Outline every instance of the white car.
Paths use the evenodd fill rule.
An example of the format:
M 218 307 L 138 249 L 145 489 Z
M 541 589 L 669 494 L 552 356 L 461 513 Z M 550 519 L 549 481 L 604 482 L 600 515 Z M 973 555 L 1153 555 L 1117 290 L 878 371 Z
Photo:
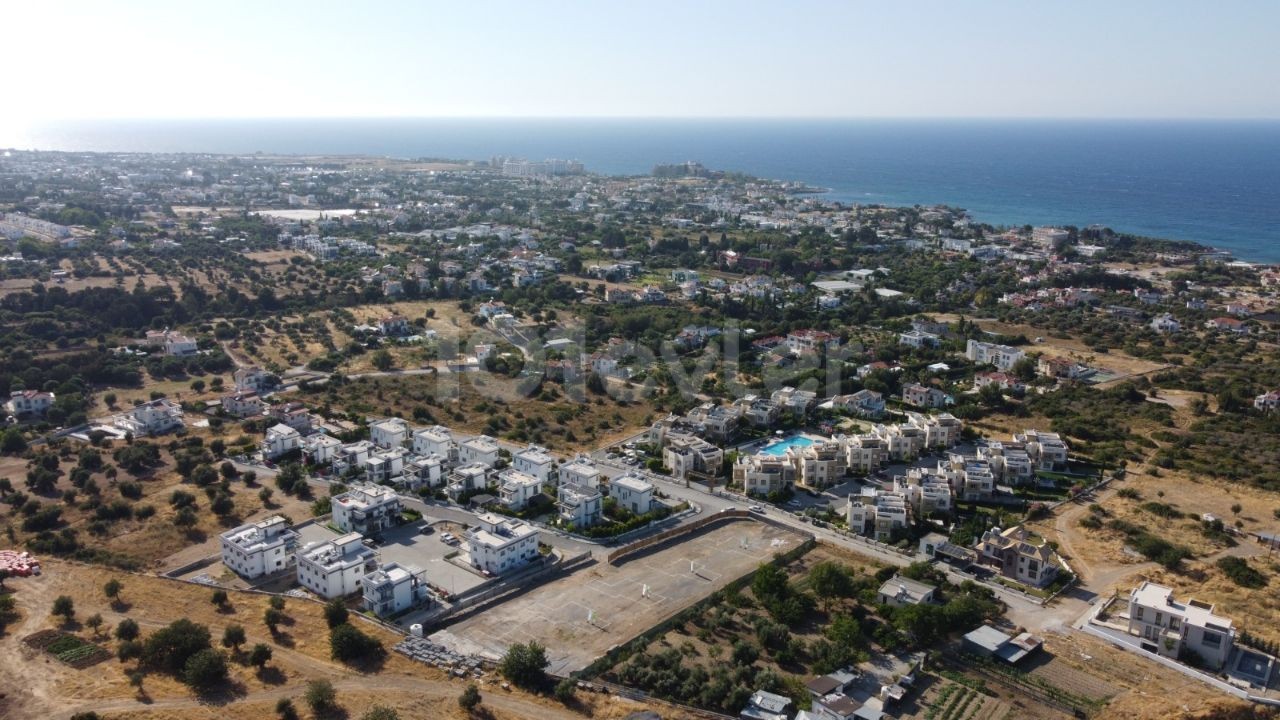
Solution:
M 758 505 L 753 505 L 748 507 L 748 511 L 753 513 L 764 514 L 766 510 L 762 506 Z

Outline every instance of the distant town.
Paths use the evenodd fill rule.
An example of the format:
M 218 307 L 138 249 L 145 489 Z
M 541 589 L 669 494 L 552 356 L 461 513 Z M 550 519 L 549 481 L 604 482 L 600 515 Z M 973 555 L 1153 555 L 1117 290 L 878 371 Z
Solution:
M 649 176 L 603 177 L 575 160 L 494 157 L 487 160 L 9 152 L 0 155 L 0 388 L 0 632 L 0 716 L 197 718 L 224 704 L 229 717 L 371 717 L 380 704 L 422 697 L 446 717 L 742 718 L 749 720 L 1259 717 L 1279 706 L 1280 574 L 1280 271 L 1193 244 L 1127 235 L 1104 227 L 990 226 L 959 208 L 844 204 L 805 184 L 756 178 L 691 162 L 658 164 Z

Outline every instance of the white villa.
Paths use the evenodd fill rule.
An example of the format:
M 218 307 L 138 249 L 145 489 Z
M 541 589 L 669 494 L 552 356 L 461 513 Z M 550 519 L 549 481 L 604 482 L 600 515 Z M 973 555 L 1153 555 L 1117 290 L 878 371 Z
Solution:
M 513 455 L 512 466 L 517 470 L 535 477 L 541 483 L 546 484 L 554 481 L 555 473 L 555 458 L 543 447 L 535 445 L 531 445 Z
M 912 605 L 928 604 L 933 602 L 936 587 L 898 575 L 894 575 L 881 586 L 877 594 L 877 602 L 897 607 Z
M 533 527 L 518 520 L 506 518 L 490 513 L 483 513 L 477 517 L 477 524 L 465 533 L 471 565 L 495 576 L 525 565 L 539 557 L 538 544 L 538 531 Z
M 238 390 L 221 397 L 221 408 L 229 415 L 240 418 L 253 417 L 262 414 L 266 406 L 264 402 L 255 390 Z
M 732 469 L 732 475 L 734 483 L 741 483 L 745 492 L 749 494 L 762 495 L 780 491 L 794 483 L 794 468 L 788 457 L 764 453 L 757 453 L 753 455 L 739 455 Z
M 448 476 L 448 482 L 446 490 L 449 496 L 456 501 L 462 494 L 485 489 L 488 485 L 491 468 L 485 464 L 476 462 L 463 465 L 453 469 Z
M 379 485 L 357 485 L 331 499 L 333 523 L 343 532 L 365 534 L 375 533 L 394 524 L 402 508 L 400 499 L 392 488 Z
M 850 530 L 861 535 L 871 536 L 878 541 L 889 541 L 896 530 L 905 530 L 910 524 L 910 507 L 906 498 L 900 494 L 871 488 L 864 488 L 860 498 L 849 502 L 846 511 L 847 522 Z
M 1154 646 L 1153 650 L 1163 656 L 1175 658 L 1187 651 L 1196 653 L 1207 667 L 1216 670 L 1221 669 L 1231 654 L 1236 635 L 1232 620 L 1214 614 L 1214 606 L 1192 599 L 1185 602 L 1175 601 L 1171 588 L 1145 581 L 1132 591 L 1129 598 L 1129 633 L 1140 637 Z
M 113 422 L 115 426 L 138 437 L 157 435 L 183 428 L 183 413 L 177 405 L 165 399 L 158 399 L 138 405 L 126 412 L 115 417 Z
M 323 433 L 319 433 L 303 439 L 303 450 L 304 460 L 311 464 L 323 464 L 332 462 L 338 450 L 342 446 L 342 442 L 336 438 Z
M 675 478 L 684 479 L 691 471 L 718 476 L 724 455 L 721 448 L 694 435 L 679 433 L 666 433 L 663 451 L 663 464 Z
M 289 555 L 296 547 L 298 535 L 291 530 L 286 519 L 281 516 L 274 516 L 265 520 L 241 526 L 220 534 L 222 564 L 246 579 L 252 579 L 285 569 L 289 561 Z
M 326 599 L 345 596 L 358 590 L 360 581 L 368 572 L 376 567 L 376 553 L 364 545 L 362 535 L 352 532 L 327 542 L 307 546 L 297 554 L 297 576 L 300 584 Z
M 533 498 L 541 492 L 541 483 L 538 478 L 515 468 L 507 468 L 499 473 L 498 477 L 500 502 L 510 510 L 515 511 L 523 510 Z
M 586 528 L 598 523 L 602 516 L 602 496 L 598 486 L 577 484 L 562 482 L 557 489 L 557 504 L 560 519 L 572 524 L 575 529 Z
M 370 425 L 370 440 L 379 447 L 388 449 L 404 446 L 409 439 L 410 429 L 408 425 L 404 420 L 397 418 L 389 418 Z
M 429 455 L 434 454 L 440 456 L 445 463 L 449 464 L 456 463 L 459 458 L 458 446 L 447 427 L 437 425 L 431 427 L 419 429 L 412 434 L 412 450 L 419 455 Z
M 652 510 L 654 489 L 654 485 L 636 474 L 628 473 L 613 479 L 609 485 L 610 496 L 616 500 L 619 507 L 624 508 L 638 515 L 644 515 Z
M 1001 372 L 1009 372 L 1015 364 L 1025 356 L 1024 352 L 1013 347 L 977 341 L 970 339 L 967 344 L 966 351 L 966 358 L 978 365 L 992 364 Z
M 402 566 L 395 562 L 387 563 L 365 575 L 361 581 L 364 608 L 381 617 L 389 617 L 421 604 L 428 596 L 424 570 L 413 566 Z
M 276 377 L 256 365 L 235 370 L 233 376 L 235 387 L 237 391 L 260 393 L 271 388 Z
M 1069 449 L 1058 433 L 1041 432 L 1033 429 L 1013 436 L 1014 442 L 1021 443 L 1028 454 L 1040 470 L 1058 470 L 1067 468 Z
M 494 467 L 497 463 L 499 458 L 499 448 L 495 440 L 489 436 L 481 435 L 464 441 L 458 445 L 458 462 L 464 464 L 481 463 L 490 468 Z
M 302 447 L 302 438 L 299 432 L 293 428 L 283 424 L 276 424 L 268 429 L 261 445 L 262 456 L 266 459 L 274 459 L 293 451 L 298 450 Z
M 55 400 L 54 393 L 32 390 L 23 390 L 10 392 L 10 398 L 5 405 L 5 411 L 16 417 L 33 416 L 41 416 L 51 408 Z
M 986 531 L 976 546 L 979 562 L 993 566 L 1006 577 L 1034 587 L 1043 587 L 1051 583 L 1058 575 L 1060 563 L 1057 553 L 1045 542 L 1034 544 L 1030 542 L 1031 536 L 1020 524 L 1003 531 L 997 527 Z
M 600 472 L 587 456 L 581 454 L 572 461 L 561 466 L 558 470 L 558 479 L 561 484 L 569 484 L 595 487 L 599 485 Z

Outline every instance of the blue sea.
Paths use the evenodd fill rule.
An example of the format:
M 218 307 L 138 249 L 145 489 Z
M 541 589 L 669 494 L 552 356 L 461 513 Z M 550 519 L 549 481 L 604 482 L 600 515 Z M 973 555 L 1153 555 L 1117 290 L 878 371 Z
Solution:
M 696 160 L 709 167 L 830 188 L 829 197 L 843 201 L 900 205 L 943 203 L 968 209 L 978 220 L 995 224 L 1100 224 L 1142 235 L 1194 241 L 1230 250 L 1247 261 L 1280 262 L 1280 121 L 855 120 L 428 119 L 334 120 L 109 121 L 47 124 L 0 138 L 0 147 L 113 151 L 326 154 L 359 154 L 480 160 L 496 155 L 582 160 L 590 171 L 609 174 L 645 174 L 656 164 Z

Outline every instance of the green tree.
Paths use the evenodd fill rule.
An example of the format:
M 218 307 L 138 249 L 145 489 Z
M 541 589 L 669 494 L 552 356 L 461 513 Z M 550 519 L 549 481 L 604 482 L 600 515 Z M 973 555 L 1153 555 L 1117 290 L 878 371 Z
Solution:
M 394 710 L 384 706 L 375 706 L 370 708 L 367 712 L 362 715 L 361 720 L 399 720 L 399 714 Z
M 783 599 L 789 592 L 788 580 L 784 571 L 774 563 L 764 563 L 757 570 L 752 581 L 752 591 L 756 598 L 764 603 Z
M 176 526 L 180 528 L 188 529 L 198 524 L 199 520 L 193 510 L 189 507 L 182 507 L 175 515 L 172 522 Z
M 124 641 L 135 640 L 139 634 L 139 627 L 136 621 L 129 618 L 125 618 L 120 621 L 116 627 L 114 634 L 117 639 Z
M 142 642 L 135 640 L 125 640 L 120 642 L 117 648 L 117 656 L 121 662 L 127 662 L 134 659 L 142 657 L 145 648 Z
M 104 621 L 101 614 L 95 613 L 87 618 L 85 621 L 85 625 L 91 629 L 95 637 L 96 637 Z
M 120 580 L 112 578 L 105 583 L 103 589 L 104 595 L 114 602 L 118 602 L 121 593 L 123 589 L 123 584 Z
M 830 561 L 824 561 L 815 565 L 808 575 L 809 585 L 816 597 L 823 602 L 824 607 L 829 607 L 830 601 L 836 598 L 849 596 L 853 590 L 853 583 L 849 571 L 843 566 Z
M 219 608 L 225 608 L 229 602 L 229 597 L 227 591 L 220 589 L 218 589 L 213 591 L 210 597 L 210 602 Z
M 225 656 L 220 652 L 211 648 L 207 648 L 194 653 L 185 663 L 182 675 L 183 682 L 189 686 L 199 691 L 206 691 L 224 682 L 227 678 L 227 665 Z
M 142 660 L 145 666 L 177 676 L 182 673 L 188 660 L 197 653 L 203 650 L 211 649 L 211 637 L 208 628 L 184 618 L 176 621 L 150 635 L 144 643 Z
M 250 651 L 248 659 L 249 663 L 261 670 L 265 667 L 268 662 L 272 659 L 273 653 L 271 647 L 263 643 L 256 643 Z
M 273 635 L 276 634 L 278 627 L 284 620 L 284 616 L 281 611 L 272 607 L 270 607 L 265 610 L 263 619 L 265 624 Z
M 51 614 L 57 616 L 62 616 L 66 622 L 70 622 L 74 617 L 75 613 L 74 608 L 74 603 L 71 597 L 66 595 L 60 595 L 53 602 Z
M 592 372 L 587 375 L 586 384 L 587 390 L 596 395 L 603 395 L 607 392 L 606 381 L 598 372 Z
M 391 369 L 395 365 L 395 361 L 391 354 L 385 349 L 380 349 L 371 356 L 371 363 L 377 370 L 385 372 Z
M 17 426 L 9 428 L 0 434 L 0 452 L 7 454 L 15 454 L 23 452 L 27 449 L 27 443 L 21 430 Z
M 548 664 L 545 648 L 534 640 L 526 644 L 518 643 L 514 644 L 508 649 L 499 666 L 499 671 L 507 680 L 520 687 L 527 689 L 538 689 L 545 684 L 545 669 Z
M 348 663 L 356 662 L 379 656 L 384 652 L 382 644 L 375 638 L 362 632 L 347 622 L 333 628 L 330 633 L 331 653 L 333 659 Z
M 324 613 L 328 627 L 332 629 L 348 622 L 349 612 L 345 604 L 341 598 L 334 598 L 325 604 Z
M 240 646 L 246 642 L 246 634 L 244 628 L 237 624 L 233 624 L 227 626 L 224 630 L 222 641 L 223 646 L 232 648 L 238 653 Z
M 304 695 L 304 699 L 315 714 L 324 714 L 336 708 L 336 692 L 332 684 L 327 680 L 320 679 L 308 682 Z

